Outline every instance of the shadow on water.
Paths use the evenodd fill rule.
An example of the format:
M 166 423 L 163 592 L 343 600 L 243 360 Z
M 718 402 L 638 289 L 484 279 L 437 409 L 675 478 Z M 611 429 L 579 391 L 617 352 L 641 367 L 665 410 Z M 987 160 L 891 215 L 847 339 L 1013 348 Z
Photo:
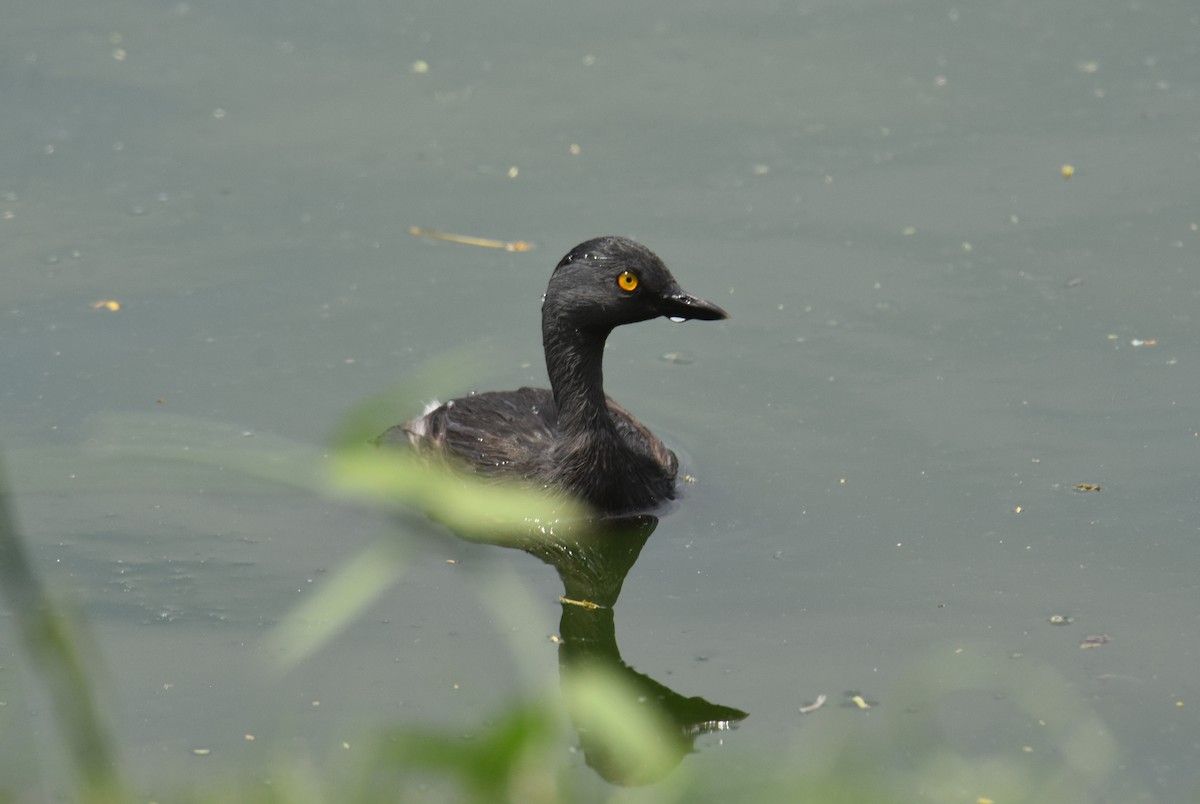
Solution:
M 464 538 L 522 550 L 555 568 L 562 584 L 559 655 L 560 681 L 567 691 L 579 680 L 607 674 L 629 706 L 648 710 L 649 720 L 660 725 L 661 762 L 650 765 L 629 765 L 613 755 L 611 741 L 592 737 L 596 732 L 586 709 L 571 707 L 571 717 L 589 766 L 607 781 L 630 786 L 655 782 L 679 764 L 686 755 L 694 752 L 696 739 L 707 733 L 730 730 L 749 713 L 695 696 L 689 697 L 630 667 L 621 657 L 616 630 L 615 607 L 626 578 L 660 520 L 654 515 L 635 516 L 556 523 L 552 526 L 530 528 L 526 534 L 501 539 L 458 534 Z

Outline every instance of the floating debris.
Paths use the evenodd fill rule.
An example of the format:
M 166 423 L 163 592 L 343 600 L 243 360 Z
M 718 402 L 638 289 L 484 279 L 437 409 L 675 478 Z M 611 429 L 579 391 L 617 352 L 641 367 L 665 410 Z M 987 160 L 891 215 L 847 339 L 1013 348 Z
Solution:
M 1073 489 L 1078 492 L 1084 493 L 1089 492 L 1097 492 L 1103 489 L 1101 486 L 1094 484 L 1082 483 L 1074 486 Z
M 1081 649 L 1097 648 L 1107 644 L 1112 640 L 1110 636 L 1102 634 L 1100 635 L 1088 635 L 1080 644 Z
M 862 710 L 866 710 L 878 704 L 873 700 L 869 700 L 860 692 L 851 690 L 844 693 L 845 700 L 840 706 L 848 708 L 856 708 Z
M 525 241 L 505 241 L 462 235 L 453 234 L 414 226 L 409 229 L 411 235 L 461 244 L 500 249 L 511 252 L 525 252 L 533 249 L 534 245 Z
M 1135 338 L 1130 340 L 1130 345 L 1134 347 L 1151 346 L 1159 345 L 1157 339 L 1152 338 L 1148 339 L 1139 339 Z
M 101 310 L 101 309 L 113 312 L 119 311 L 121 308 L 121 304 L 115 300 L 102 300 L 91 303 L 91 309 Z
M 1069 179 L 1075 174 L 1075 169 L 1072 165 L 1068 164 L 1064 164 L 1061 169 L 1061 174 L 1064 179 Z
M 663 353 L 661 357 L 662 360 L 669 363 L 683 365 L 690 365 L 694 363 L 694 358 L 690 355 L 686 353 L 674 352 Z
M 1048 617 L 1048 622 L 1053 625 L 1067 625 L 1074 622 L 1074 618 L 1070 616 L 1059 614 L 1055 614 Z
M 802 714 L 807 714 L 815 711 L 823 706 L 827 699 L 826 694 L 819 694 L 812 703 L 800 707 L 798 711 Z

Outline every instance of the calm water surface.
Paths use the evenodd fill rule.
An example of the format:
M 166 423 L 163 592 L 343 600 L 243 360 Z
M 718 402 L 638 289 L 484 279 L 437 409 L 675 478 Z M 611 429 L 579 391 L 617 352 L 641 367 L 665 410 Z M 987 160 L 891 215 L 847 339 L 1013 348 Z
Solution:
M 278 749 L 329 757 L 379 724 L 405 721 L 472 731 L 519 693 L 556 686 L 560 583 L 551 568 L 521 553 L 439 537 L 411 544 L 402 581 L 328 648 L 290 675 L 271 676 L 263 637 L 335 569 L 393 526 L 379 514 L 244 476 L 244 461 L 324 445 L 353 406 L 454 354 L 472 365 L 416 392 L 427 397 L 544 383 L 538 324 L 540 294 L 559 255 L 590 235 L 627 234 L 657 250 L 686 288 L 729 309 L 733 319 L 713 324 L 652 322 L 616 332 L 607 351 L 607 390 L 675 446 L 698 481 L 643 547 L 614 612 L 624 661 L 671 689 L 749 712 L 735 732 L 704 737 L 685 765 L 775 758 L 819 768 L 832 742 L 867 741 L 898 767 L 925 748 L 1062 776 L 1077 800 L 1180 801 L 1200 791 L 1200 401 L 1200 231 L 1200 13 L 1193 2 L 885 3 L 622 4 L 577 11 L 546 4 L 103 2 L 17 3 L 0 29 L 0 360 L 0 441 L 23 524 L 44 575 L 87 614 L 122 749 L 148 792 L 160 777 L 258 765 Z M 6 617 L 0 680 L 6 705 L 0 764 L 12 788 L 30 783 L 54 738 L 32 676 L 23 671 Z M 410 225 L 538 244 L 533 252 L 509 253 L 413 238 Z M 970 801 L 989 792 L 969 778 L 930 798 Z M 842 706 L 850 690 L 877 704 L 868 711 Z M 797 710 L 823 692 L 831 703 L 812 715 Z M 1090 634 L 1112 641 L 1082 651 Z

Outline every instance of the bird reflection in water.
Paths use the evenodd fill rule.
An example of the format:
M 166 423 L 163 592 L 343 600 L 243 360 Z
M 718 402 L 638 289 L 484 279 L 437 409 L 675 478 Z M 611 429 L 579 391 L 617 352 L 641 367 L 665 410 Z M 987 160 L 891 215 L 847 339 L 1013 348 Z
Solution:
M 727 730 L 748 716 L 743 710 L 712 703 L 699 696 L 688 697 L 635 670 L 622 659 L 617 640 L 614 608 L 626 578 L 659 521 L 657 517 L 645 514 L 626 517 L 577 521 L 533 528 L 526 534 L 496 538 L 466 537 L 523 550 L 555 568 L 563 584 L 559 653 L 560 681 L 566 688 L 576 679 L 604 672 L 619 682 L 614 687 L 624 692 L 630 705 L 649 708 L 650 719 L 667 725 L 661 746 L 663 762 L 632 766 L 616 757 L 605 739 L 597 739 L 585 711 L 571 711 L 587 764 L 606 780 L 623 785 L 649 784 L 666 775 L 687 755 L 695 751 L 695 741 L 704 734 Z

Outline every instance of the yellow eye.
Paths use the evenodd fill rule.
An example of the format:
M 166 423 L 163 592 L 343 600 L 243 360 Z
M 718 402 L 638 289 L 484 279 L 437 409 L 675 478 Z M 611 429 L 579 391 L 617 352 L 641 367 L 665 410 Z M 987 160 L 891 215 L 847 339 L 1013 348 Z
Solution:
M 621 289 L 628 292 L 632 292 L 638 287 L 639 281 L 638 277 L 633 272 L 625 271 L 618 276 L 618 284 Z

